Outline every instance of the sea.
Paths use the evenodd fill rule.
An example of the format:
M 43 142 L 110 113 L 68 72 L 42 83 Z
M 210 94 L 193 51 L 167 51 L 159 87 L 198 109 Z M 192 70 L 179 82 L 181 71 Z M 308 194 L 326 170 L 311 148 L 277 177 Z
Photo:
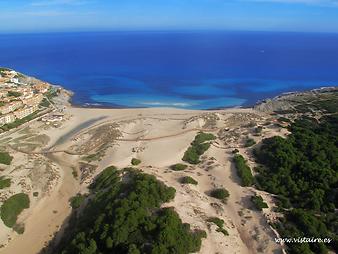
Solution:
M 0 66 L 7 67 L 63 87 L 74 92 L 72 104 L 84 106 L 120 107 L 171 107 L 191 109 L 211 109 L 231 107 L 244 107 L 252 105 L 256 102 L 286 92 L 310 90 L 314 88 L 338 85 L 338 34 L 311 33 L 263 32 L 209 31 L 117 31 L 109 32 L 44 33 L 26 34 L 0 34 Z

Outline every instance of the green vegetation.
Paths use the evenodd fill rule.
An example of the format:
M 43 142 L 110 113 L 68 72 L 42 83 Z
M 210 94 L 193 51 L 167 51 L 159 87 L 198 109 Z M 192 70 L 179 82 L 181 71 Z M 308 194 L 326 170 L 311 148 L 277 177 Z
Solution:
M 58 93 L 57 88 L 56 90 L 53 86 L 52 89 L 51 87 L 45 95 L 49 100 L 50 101 L 52 101 L 53 97 L 59 96 L 58 95 Z
M 11 180 L 7 178 L 6 178 L 3 176 L 1 176 L 0 179 L 0 189 L 2 189 L 10 187 L 11 183 Z
M 133 166 L 136 166 L 140 164 L 141 162 L 141 160 L 134 158 L 132 158 L 131 163 Z
M 200 132 L 201 133 L 197 134 L 193 142 L 192 142 L 190 147 L 188 148 L 183 157 L 182 160 L 187 162 L 191 164 L 198 164 L 200 161 L 200 156 L 206 152 L 209 148 L 211 143 L 207 141 L 215 140 L 216 138 L 213 134 Z
M 252 186 L 254 183 L 254 178 L 251 171 L 250 167 L 247 165 L 245 160 L 243 156 L 238 154 L 237 153 L 234 157 L 233 161 L 234 161 L 237 172 L 242 182 L 242 186 Z
M 201 246 L 201 239 L 207 235 L 204 231 L 191 231 L 189 224 L 183 224 L 176 212 L 170 208 L 161 208 L 162 204 L 173 199 L 175 195 L 175 189 L 164 185 L 153 176 L 141 173 L 132 169 L 125 169 L 122 179 L 118 170 L 114 167 L 109 167 L 101 173 L 90 187 L 91 191 L 91 200 L 84 208 L 80 215 L 74 211 L 70 221 L 70 225 L 59 246 L 53 248 L 52 252 L 65 254 L 76 253 L 100 254 L 111 253 L 186 253 L 198 252 Z
M 275 137 L 264 140 L 260 149 L 255 152 L 257 160 L 265 166 L 260 168 L 257 178 L 257 184 L 259 188 L 278 195 L 279 210 L 284 211 L 285 217 L 275 226 L 282 237 L 328 237 L 334 240 L 330 243 L 302 243 L 288 244 L 290 253 L 301 253 L 308 254 L 327 253 L 329 248 L 338 252 L 338 216 L 337 212 L 338 204 L 338 123 L 338 114 L 330 116 L 322 117 L 319 123 L 316 119 L 305 118 L 295 121 L 288 129 L 292 132 L 286 139 Z
M 215 189 L 210 192 L 210 196 L 224 201 L 226 202 L 226 201 L 229 196 L 229 192 L 224 188 L 217 188 L 219 189 Z
M 78 177 L 78 172 L 76 168 L 74 166 L 72 169 L 72 174 L 75 179 L 79 178 Z
M 251 138 L 248 138 L 246 141 L 244 146 L 246 147 L 250 147 L 256 144 L 255 140 Z
M 7 152 L 0 152 L 0 164 L 9 165 L 10 165 L 13 159 L 12 155 L 11 157 L 10 154 Z
M 180 180 L 181 183 L 184 184 L 190 184 L 197 185 L 198 183 L 196 180 L 189 176 L 184 176 L 186 177 L 182 177 Z
M 268 206 L 264 201 L 262 197 L 258 195 L 254 195 L 256 196 L 252 196 L 251 199 L 251 200 L 255 206 L 259 211 L 262 211 L 263 208 L 268 208 Z
M 2 206 L 1 207 L 1 218 L 6 226 L 12 228 L 15 224 L 18 216 L 24 209 L 29 208 L 30 202 L 28 195 L 23 193 L 19 193 L 12 196 L 6 200 L 4 202 Z
M 25 229 L 24 225 L 22 224 L 16 224 L 13 226 L 13 230 L 19 234 L 23 234 Z
M 80 194 L 77 194 L 77 195 L 71 198 L 70 200 L 70 204 L 73 209 L 79 208 L 84 201 L 85 200 L 85 196 Z
M 19 92 L 13 91 L 8 91 L 7 96 L 9 97 L 13 96 L 14 97 L 19 97 L 23 95 Z
M 38 197 L 39 193 L 40 192 L 33 192 L 33 197 Z
M 227 236 L 229 235 L 226 229 L 224 229 L 224 220 L 221 219 L 216 217 L 211 217 L 206 221 L 213 223 L 217 226 L 218 226 L 217 230 L 215 231 L 223 233 L 223 235 Z
M 175 171 L 181 171 L 185 170 L 188 166 L 184 164 L 178 163 L 179 164 L 172 165 L 170 168 Z
M 51 103 L 45 98 L 43 98 L 42 103 L 41 101 L 40 106 L 48 108 L 49 107 Z

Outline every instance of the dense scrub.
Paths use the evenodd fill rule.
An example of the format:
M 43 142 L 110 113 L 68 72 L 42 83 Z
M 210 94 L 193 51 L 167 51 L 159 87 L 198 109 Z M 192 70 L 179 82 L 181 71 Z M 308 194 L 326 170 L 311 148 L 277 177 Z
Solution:
M 170 168 L 175 171 L 181 171 L 185 170 L 188 166 L 184 164 L 178 163 L 179 164 L 172 165 Z
M 234 161 L 238 176 L 241 178 L 242 186 L 249 186 L 253 185 L 254 181 L 254 177 L 253 176 L 250 168 L 247 164 L 243 156 L 239 154 L 236 154 L 234 157 L 233 161 Z
M 200 132 L 195 138 L 190 147 L 188 148 L 183 157 L 182 160 L 187 162 L 191 164 L 198 164 L 200 161 L 200 156 L 204 154 L 209 148 L 210 146 L 210 142 L 208 142 L 216 139 L 216 138 L 213 134 Z
M 268 206 L 264 201 L 262 197 L 258 195 L 254 195 L 256 196 L 253 196 L 252 195 L 251 200 L 255 206 L 256 209 L 260 211 L 262 211 L 263 208 L 268 208 Z
M 29 208 L 30 204 L 30 201 L 28 195 L 23 193 L 19 193 L 12 196 L 6 200 L 4 202 L 2 206 L 1 207 L 1 218 L 6 226 L 8 227 L 12 227 L 15 225 L 18 216 L 24 209 Z
M 216 230 L 217 232 L 221 232 L 224 236 L 228 236 L 229 234 L 225 228 L 224 227 L 224 220 L 221 219 L 216 217 L 209 217 L 207 221 L 215 224 L 218 228 Z
M 13 159 L 12 155 L 11 157 L 10 154 L 7 152 L 0 152 L 0 164 L 9 165 L 10 165 Z
M 215 189 L 210 192 L 210 196 L 224 201 L 225 203 L 227 200 L 227 199 L 230 195 L 228 191 L 224 188 L 218 188 L 216 189 Z
M 201 244 L 201 239 L 206 236 L 205 231 L 191 231 L 189 224 L 183 224 L 178 215 L 172 208 L 160 208 L 162 204 L 173 199 L 175 195 L 175 189 L 164 185 L 153 176 L 147 175 L 132 169 L 127 169 L 123 171 L 123 175 L 113 167 L 109 167 L 102 172 L 91 186 L 90 201 L 79 216 L 74 215 L 71 220 L 71 224 L 61 243 L 58 247 L 54 248 L 53 253 L 61 253 L 65 254 L 74 253 L 98 254 L 111 253 L 189 253 L 199 251 Z
M 0 178 L 0 189 L 2 189 L 10 187 L 11 183 L 11 180 L 2 176 Z
M 180 180 L 181 183 L 184 184 L 190 184 L 197 185 L 198 183 L 196 180 L 189 176 L 184 176 L 186 177 L 182 177 Z
M 261 149 L 255 152 L 258 161 L 266 167 L 259 168 L 259 174 L 257 178 L 258 186 L 262 189 L 278 195 L 280 209 L 292 207 L 296 209 L 291 209 L 284 210 L 286 217 L 277 227 L 283 237 L 301 237 L 305 236 L 310 237 L 329 237 L 335 240 L 329 244 L 319 243 L 288 244 L 290 248 L 289 253 L 327 253 L 328 248 L 332 248 L 338 251 L 338 217 L 337 213 L 338 201 L 338 115 L 322 118 L 320 123 L 313 119 L 306 119 L 298 120 L 290 126 L 291 135 L 284 139 L 280 137 L 275 137 L 264 140 Z

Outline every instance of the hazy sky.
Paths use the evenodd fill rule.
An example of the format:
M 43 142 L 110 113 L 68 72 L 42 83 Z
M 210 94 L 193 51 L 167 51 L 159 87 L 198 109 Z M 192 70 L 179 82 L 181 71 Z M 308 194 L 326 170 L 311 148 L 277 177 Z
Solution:
M 0 0 L 0 32 L 62 31 L 107 30 L 145 30 L 210 29 L 243 30 L 265 30 L 338 32 L 338 0 Z

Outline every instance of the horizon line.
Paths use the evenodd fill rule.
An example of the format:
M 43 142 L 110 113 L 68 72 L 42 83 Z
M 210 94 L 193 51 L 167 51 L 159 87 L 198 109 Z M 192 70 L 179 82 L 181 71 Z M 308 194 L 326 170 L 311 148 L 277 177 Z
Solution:
M 302 34 L 325 34 L 338 35 L 338 30 L 337 32 L 323 31 L 301 31 L 279 30 L 257 30 L 235 29 L 219 29 L 215 28 L 209 29 L 187 29 L 181 28 L 183 29 L 99 29 L 69 30 L 40 31 L 0 31 L 0 35 L 8 35 L 41 34 L 70 34 L 99 33 L 124 33 L 128 32 L 135 33 L 139 32 L 140 33 L 147 33 L 145 32 L 154 33 L 177 33 L 181 32 L 183 33 L 206 32 L 215 32 L 244 33 L 279 33 Z

